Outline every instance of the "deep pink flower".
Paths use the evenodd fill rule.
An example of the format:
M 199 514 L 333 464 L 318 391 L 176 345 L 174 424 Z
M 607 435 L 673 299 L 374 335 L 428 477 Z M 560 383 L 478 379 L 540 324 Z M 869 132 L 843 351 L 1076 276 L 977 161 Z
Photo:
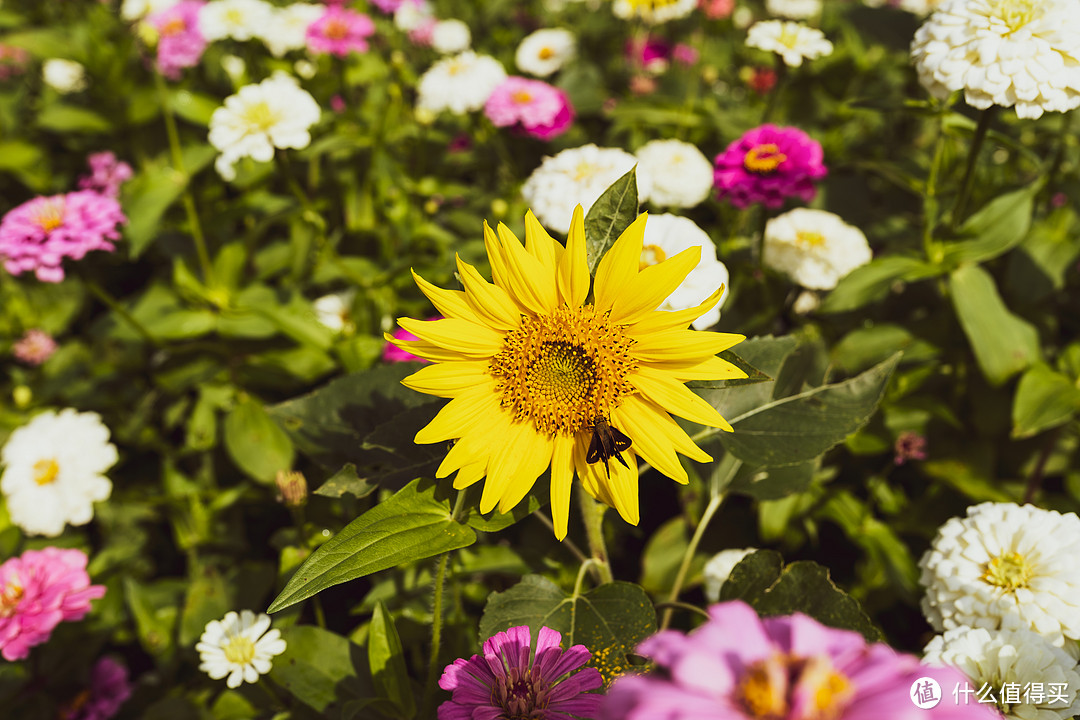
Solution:
M 197 65 L 208 43 L 199 29 L 198 19 L 199 11 L 206 4 L 200 0 L 185 0 L 176 5 L 147 17 L 146 21 L 157 29 L 158 34 L 156 67 L 166 77 L 173 80 L 180 79 L 180 70 Z
M 602 696 L 588 691 L 600 689 L 604 681 L 596 668 L 582 668 L 592 656 L 584 645 L 575 645 L 564 651 L 560 647 L 561 633 L 542 626 L 531 658 L 531 634 L 528 626 L 519 626 L 496 634 L 484 642 L 481 655 L 473 655 L 469 660 L 459 659 L 447 667 L 439 682 L 441 688 L 452 692 L 452 699 L 441 704 L 438 710 L 438 720 L 499 720 L 505 718 L 526 718 L 530 720 L 564 720 L 595 718 Z
M 47 333 L 39 329 L 31 329 L 26 332 L 23 337 L 12 345 L 12 354 L 22 363 L 33 366 L 40 366 L 56 351 L 57 345 L 53 338 Z
M 918 433 L 911 431 L 904 431 L 898 437 L 895 443 L 894 449 L 895 453 L 894 460 L 894 464 L 899 466 L 910 460 L 915 460 L 919 461 L 927 459 L 927 454 L 926 450 L 927 442 L 926 437 Z
M 430 362 L 401 349 L 387 341 L 383 351 L 382 360 L 386 362 Z M 404 329 L 399 327 L 392 336 L 395 340 L 404 341 L 411 341 L 418 340 L 418 337 Z M 430 321 L 443 319 L 442 315 L 438 315 L 425 320 Z
M 565 92 L 542 81 L 512 76 L 495 88 L 485 105 L 485 114 L 494 125 L 501 127 L 518 126 L 528 134 L 543 140 L 548 140 L 564 132 L 574 119 L 575 113 Z
M 672 50 L 672 58 L 684 66 L 691 66 L 697 63 L 700 57 L 699 51 L 692 46 L 682 43 L 677 43 Z
M 628 61 L 637 65 L 652 73 L 657 74 L 666 70 L 672 55 L 672 46 L 662 38 L 647 37 L 641 40 L 633 39 L 628 40 L 625 46 L 624 51 Z
M 117 159 L 116 155 L 110 151 L 104 151 L 89 155 L 87 159 L 91 174 L 80 178 L 79 183 L 80 189 L 91 190 L 110 197 L 117 197 L 122 184 L 133 177 L 133 171 L 130 165 Z
M 59 282 L 65 279 L 61 261 L 66 257 L 78 260 L 91 250 L 113 251 L 116 247 L 109 241 L 120 238 L 116 226 L 127 221 L 117 200 L 92 191 L 84 190 L 61 195 L 35 198 L 12 209 L 0 221 L 0 253 L 5 269 L 14 276 L 32 270 L 41 282 Z
M 330 53 L 342 58 L 353 52 L 365 52 L 368 48 L 367 38 L 375 32 L 375 25 L 368 16 L 353 10 L 331 5 L 321 17 L 309 26 L 306 37 L 308 49 L 317 54 Z
M 923 666 L 915 656 L 898 654 L 883 643 L 868 644 L 859 633 L 829 628 L 802 614 L 762 619 L 741 600 L 711 606 L 710 620 L 687 636 L 679 631 L 663 631 L 642 642 L 637 651 L 653 659 L 659 670 L 651 675 L 626 675 L 614 681 L 600 711 L 600 720 L 815 720 L 822 717 L 832 720 L 926 720 L 1001 720 L 995 708 L 984 704 L 957 705 L 945 698 L 931 711 L 918 708 L 909 692 L 920 677 L 937 680 L 944 695 L 965 677 L 955 669 Z
M 412 0 L 370 0 L 378 9 L 387 14 L 393 14 L 402 5 Z
M 41 550 L 26 550 L 21 557 L 10 558 L 0 566 L 0 654 L 8 661 L 20 660 L 28 656 L 30 648 L 46 642 L 59 622 L 81 620 L 90 610 L 90 601 L 105 595 L 105 586 L 92 584 L 86 571 L 87 555 L 79 550 L 48 547 Z
M 728 199 L 735 207 L 744 208 L 759 202 L 770 208 L 780 208 L 787 197 L 796 196 L 809 203 L 816 194 L 815 181 L 827 175 L 821 145 L 799 129 L 766 124 L 744 134 L 715 159 L 714 183 L 718 190 L 720 199 Z
M 98 660 L 91 671 L 90 686 L 59 712 L 60 720 L 108 720 L 116 715 L 122 705 L 132 694 L 127 668 L 118 661 L 106 657 Z

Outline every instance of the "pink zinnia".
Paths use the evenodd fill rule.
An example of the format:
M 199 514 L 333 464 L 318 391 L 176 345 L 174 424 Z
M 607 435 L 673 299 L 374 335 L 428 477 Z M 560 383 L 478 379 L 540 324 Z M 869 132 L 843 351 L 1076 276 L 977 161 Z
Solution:
M 728 17 L 733 13 L 735 6 L 735 0 L 699 0 L 699 5 L 709 19 L 724 19 Z
M 200 0 L 185 0 L 176 5 L 147 17 L 147 22 L 156 28 L 159 36 L 157 46 L 157 68 L 165 77 L 175 80 L 180 78 L 180 70 L 197 65 L 208 43 L 199 29 L 198 20 L 199 11 L 206 4 Z
M 659 671 L 646 675 L 626 675 L 613 682 L 599 714 L 602 720 L 813 720 L 824 717 L 833 720 L 925 720 L 989 720 L 1000 717 L 994 707 L 980 704 L 958 705 L 944 699 L 931 711 L 918 708 L 911 693 L 918 679 L 935 679 L 944 695 L 966 678 L 956 670 L 921 665 L 915 656 L 899 654 L 883 643 L 868 644 L 859 633 L 829 628 L 802 614 L 762 619 L 746 603 L 735 601 L 711 606 L 710 620 L 688 635 L 675 631 L 663 631 L 642 642 L 637 651 L 653 659 Z
M 642 39 L 629 39 L 624 48 L 625 55 L 629 61 L 636 64 L 653 73 L 659 73 L 665 71 L 672 54 L 672 46 L 662 38 L 646 37 Z
M 7 271 L 14 275 L 33 270 L 38 279 L 44 282 L 61 282 L 65 277 L 61 262 L 64 257 L 80 260 L 88 252 L 94 250 L 114 251 L 115 247 L 110 241 L 120 238 L 116 226 L 127 221 L 116 199 L 85 190 L 61 195 L 35 198 L 12 209 L 0 221 L 0 256 Z
M 21 557 L 10 558 L 0 566 L 0 653 L 8 662 L 28 657 L 30 648 L 46 642 L 59 622 L 80 620 L 90 612 L 90 601 L 105 595 L 105 586 L 92 584 L 86 571 L 87 555 L 79 550 L 48 547 L 41 550 L 26 550 Z
M 31 329 L 26 332 L 23 337 L 12 345 L 12 354 L 22 363 L 33 366 L 40 366 L 56 351 L 57 345 L 53 338 L 47 333 L 39 329 Z
M 23 73 L 30 58 L 29 53 L 25 50 L 18 47 L 0 44 L 0 81 L 5 81 Z
M 133 171 L 130 165 L 125 162 L 118 160 L 115 154 L 109 151 L 104 151 L 89 155 L 87 159 L 91 174 L 80 178 L 79 183 L 80 189 L 91 190 L 110 197 L 117 197 L 122 184 L 133 177 Z
M 439 682 L 441 688 L 452 692 L 452 699 L 441 704 L 438 710 L 438 720 L 497 720 L 501 718 L 527 718 L 531 720 L 571 720 L 575 718 L 595 718 L 602 696 L 588 691 L 600 689 L 603 683 L 600 673 L 594 668 L 582 668 L 592 657 L 585 645 L 574 645 L 564 652 L 560 647 L 561 633 L 546 627 L 540 628 L 535 649 L 531 653 L 531 634 L 528 626 L 519 626 L 496 634 L 484 642 L 482 655 L 473 655 L 469 660 L 459 659 L 447 667 Z
M 336 6 L 330 6 L 325 13 L 308 28 L 306 37 L 308 49 L 315 53 L 330 53 L 342 58 L 353 52 L 365 52 L 368 48 L 367 38 L 375 32 L 375 25 L 368 16 L 352 10 Z
M 715 158 L 714 182 L 720 199 L 727 199 L 738 208 L 745 208 L 756 203 L 761 203 L 770 208 L 780 208 L 788 196 L 796 196 L 809 203 L 817 193 L 814 182 L 828 174 L 823 162 L 823 151 L 819 143 L 797 128 L 776 126 L 767 124 L 747 132 Z
M 494 125 L 501 127 L 518 126 L 528 134 L 543 140 L 548 140 L 564 132 L 574 119 L 574 111 L 566 94 L 561 90 L 544 82 L 511 75 L 496 88 L 485 104 L 485 114 Z
M 430 362 L 401 349 L 387 341 L 383 351 L 382 360 L 386 362 Z M 395 340 L 402 341 L 410 341 L 419 340 L 418 337 L 404 329 L 399 327 L 392 335 Z M 442 315 L 438 315 L 425 320 L 430 321 L 443 319 Z
M 90 686 L 59 712 L 59 720 L 108 720 L 116 715 L 122 705 L 133 694 L 126 667 L 117 661 L 107 657 L 100 659 L 91 670 Z
M 378 9 L 387 14 L 394 14 L 400 6 L 412 0 L 371 0 L 372 2 Z

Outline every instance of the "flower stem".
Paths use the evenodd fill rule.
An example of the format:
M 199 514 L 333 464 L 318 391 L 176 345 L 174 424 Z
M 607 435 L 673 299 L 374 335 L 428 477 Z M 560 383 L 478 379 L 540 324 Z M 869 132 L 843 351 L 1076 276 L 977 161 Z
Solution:
M 775 112 L 779 98 L 786 85 L 789 75 L 787 67 L 780 55 L 776 55 L 774 59 L 774 64 L 776 76 L 776 82 L 769 94 L 765 110 L 762 117 L 761 124 L 769 123 Z
M 963 218 L 973 185 L 975 167 L 990 126 L 993 117 L 995 106 L 992 106 L 982 111 L 975 132 L 960 190 L 950 218 L 950 228 L 955 228 Z
M 441 673 L 439 658 L 441 645 L 444 584 L 449 554 L 443 552 L 439 558 L 434 584 L 432 635 L 427 682 L 425 688 L 420 717 L 434 717 L 432 712 L 437 683 Z
M 596 573 L 599 584 L 605 584 L 613 581 L 613 576 L 608 560 L 608 555 L 603 535 L 603 518 L 607 507 L 594 499 L 579 486 L 577 494 L 585 528 L 588 545 L 592 558 L 595 562 Z
M 159 349 L 163 344 L 149 332 L 150 331 L 135 318 L 110 294 L 95 281 L 85 276 L 81 276 L 82 282 L 92 294 L 130 325 L 147 343 Z
M 937 221 L 937 215 L 940 208 L 937 185 L 944 154 L 945 138 L 943 123 L 939 122 L 933 157 L 923 197 L 924 229 L 923 234 L 923 245 L 928 262 L 936 263 L 940 260 L 941 250 L 934 242 L 933 236 Z
M 670 623 L 674 609 L 673 605 L 677 603 L 698 546 L 709 524 L 723 502 L 724 494 L 719 493 L 712 496 L 692 537 L 685 552 L 667 601 L 669 607 L 665 609 L 660 627 L 661 631 L 667 629 Z
M 213 270 L 194 200 L 190 190 L 190 176 L 186 169 L 183 157 L 183 152 L 167 86 L 164 79 L 160 73 L 155 72 L 154 76 L 165 123 L 174 169 L 181 174 L 184 185 L 182 198 L 205 283 L 211 287 L 215 286 Z

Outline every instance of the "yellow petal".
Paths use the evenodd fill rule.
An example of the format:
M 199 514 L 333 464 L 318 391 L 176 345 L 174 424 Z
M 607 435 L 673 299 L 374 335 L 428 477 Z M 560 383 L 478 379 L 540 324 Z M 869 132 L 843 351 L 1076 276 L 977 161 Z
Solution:
M 491 377 L 487 372 L 489 362 L 482 360 L 439 363 L 427 366 L 402 380 L 402 384 L 409 388 L 422 393 L 443 397 L 453 398 L 486 381 Z
M 508 273 L 506 266 L 506 259 L 500 241 L 485 220 L 484 225 L 484 238 L 485 246 L 491 267 L 493 280 L 496 285 L 509 292 L 510 288 Z
M 639 519 L 638 508 L 638 482 L 637 461 L 632 448 L 620 454 L 628 465 L 629 469 L 613 457 L 608 460 L 606 472 L 603 462 L 589 464 L 585 462 L 587 445 L 590 434 L 581 432 L 575 445 L 574 454 L 574 461 L 584 489 L 595 498 L 616 509 L 628 523 L 636 525 Z
M 653 417 L 647 412 L 634 412 L 642 407 L 639 403 L 630 407 L 626 402 L 621 406 L 611 411 L 611 423 L 632 439 L 634 451 L 638 454 L 651 466 L 665 475 L 684 485 L 688 482 L 688 477 L 671 445 L 665 442 L 662 431 L 658 431 Z M 665 412 L 664 417 L 670 418 Z
M 465 465 L 458 472 L 454 480 L 453 485 L 454 489 L 461 490 L 467 488 L 479 481 L 485 476 L 487 466 L 486 462 Z
M 669 311 L 659 310 L 645 315 L 632 325 L 627 328 L 627 333 L 635 337 L 646 335 L 657 332 L 679 329 L 685 330 L 693 321 L 710 310 L 722 297 L 725 288 L 722 284 L 718 289 L 703 302 L 695 307 L 677 311 Z
M 466 300 L 476 316 L 481 317 L 483 322 L 491 327 L 503 330 L 516 329 L 520 324 L 520 313 L 518 307 L 508 293 L 500 287 L 486 281 L 475 268 L 456 256 L 459 277 L 465 288 Z
M 713 459 L 709 454 L 700 449 L 665 409 L 639 395 L 631 395 L 623 398 L 623 403 L 618 409 L 619 417 L 630 427 L 644 427 L 652 441 L 699 462 L 708 462 Z M 663 471 L 659 466 L 650 462 L 657 469 Z M 637 436 L 635 439 L 635 446 L 639 445 Z M 675 475 L 668 475 L 676 479 Z
M 530 209 L 525 215 L 525 233 L 526 241 L 525 245 L 528 252 L 539 260 L 548 271 L 550 275 L 554 277 L 558 251 L 562 249 L 561 245 L 555 241 L 537 219 Z
M 411 271 L 414 280 L 419 288 L 428 298 L 441 315 L 447 318 L 454 318 L 467 320 L 480 323 L 479 315 L 469 306 L 464 292 L 444 289 L 436 286 L 423 279 L 415 271 Z
M 435 473 L 437 478 L 444 478 L 466 466 L 481 465 L 486 467 L 489 457 L 489 449 L 482 443 L 478 443 L 474 441 L 468 442 L 463 438 L 452 445 Z
M 493 509 L 510 487 L 517 471 L 525 460 L 525 454 L 535 447 L 538 435 L 532 422 L 515 422 L 511 425 L 504 441 L 492 457 L 480 504 L 480 513 L 487 513 Z
M 717 427 L 728 431 L 732 430 L 730 424 L 708 403 L 665 372 L 646 367 L 639 366 L 628 378 L 632 385 L 642 392 L 645 397 L 670 412 L 693 422 L 708 426 Z
M 501 351 L 504 343 L 505 334 L 484 325 L 465 320 L 451 318 L 432 321 L 422 321 L 409 318 L 398 318 L 398 324 L 421 340 L 444 347 L 474 359 L 489 358 Z
M 587 448 L 590 437 L 589 433 L 577 435 L 574 442 L 573 459 L 578 476 L 581 480 L 583 489 L 591 496 L 597 500 L 613 507 L 613 501 L 606 486 L 601 483 L 604 471 L 602 463 L 590 464 L 586 463 Z
M 701 361 L 744 340 L 745 336 L 737 334 L 687 330 L 669 330 L 636 337 L 637 342 L 632 347 L 631 354 L 639 360 L 646 362 L 674 362 Z
M 499 406 L 493 380 L 473 388 L 453 399 L 442 408 L 433 420 L 416 434 L 414 441 L 419 444 L 430 444 L 462 437 L 472 425 L 482 419 L 486 422 L 494 422 L 498 416 L 507 414 Z
M 498 235 L 501 240 L 507 262 L 507 270 L 512 286 L 509 291 L 518 301 L 534 314 L 544 314 L 552 312 L 556 309 L 556 295 L 554 274 L 545 267 L 542 262 L 527 252 L 518 239 L 504 223 L 498 225 Z
M 530 449 L 520 459 L 520 463 L 510 482 L 499 501 L 498 510 L 501 514 L 508 512 L 519 504 L 532 488 L 538 478 L 549 466 L 552 458 L 553 448 L 553 439 L 549 436 L 534 432 Z
M 642 212 L 632 224 L 627 227 L 600 261 L 596 271 L 594 292 L 597 309 L 602 312 L 611 309 L 615 302 L 637 275 L 643 246 L 643 237 L 647 214 Z
M 634 323 L 653 311 L 676 290 L 700 261 L 700 246 L 693 246 L 662 262 L 648 267 L 635 275 L 615 300 L 610 317 L 611 322 L 621 324 Z
M 435 362 L 448 362 L 465 361 L 470 359 L 461 353 L 426 341 L 414 341 L 398 340 L 388 333 L 384 333 L 384 339 L 400 349 L 421 358 Z
M 584 215 L 581 205 L 577 205 L 574 211 L 565 251 L 559 259 L 557 281 L 559 296 L 562 302 L 573 308 L 580 307 L 585 301 L 589 293 L 590 279 L 587 262 L 584 223 Z
M 558 434 L 554 437 L 551 467 L 551 479 L 550 490 L 551 510 L 555 536 L 557 540 L 562 541 L 567 533 L 572 480 L 574 476 L 573 451 L 575 440 L 573 436 Z
M 745 372 L 730 362 L 714 356 L 699 363 L 692 362 L 680 363 L 639 363 L 639 366 L 647 367 L 666 372 L 679 381 L 704 380 L 723 380 L 744 378 L 748 377 Z

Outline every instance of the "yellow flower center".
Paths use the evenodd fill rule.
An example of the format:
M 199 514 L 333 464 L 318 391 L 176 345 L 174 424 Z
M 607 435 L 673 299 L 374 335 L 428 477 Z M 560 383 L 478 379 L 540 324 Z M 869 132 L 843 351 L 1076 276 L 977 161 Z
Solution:
M 490 362 L 489 370 L 497 379 L 497 391 L 501 393 L 501 406 L 510 410 L 517 421 L 531 420 L 539 432 L 551 435 L 556 433 L 573 434 L 590 427 L 594 418 L 600 416 L 608 417 L 612 409 L 619 406 L 621 397 L 633 390 L 626 377 L 637 366 L 629 351 L 635 340 L 626 336 L 623 327 L 610 323 L 606 313 L 597 313 L 592 305 L 574 309 L 564 306 L 552 314 L 524 319 L 520 327 L 507 333 L 503 348 Z
M 639 261 L 639 271 L 643 270 L 647 267 L 661 263 L 667 258 L 665 251 L 658 246 L 650 244 L 644 246 Z
M 1040 11 L 1041 0 L 994 0 L 991 5 L 993 16 L 1004 22 L 1009 28 L 1011 32 L 1015 32 L 1036 18 Z
M 538 53 L 538 57 L 542 60 L 546 60 L 554 56 L 555 54 L 554 50 L 549 47 L 545 46 L 540 49 Z
M 57 461 L 51 458 L 49 459 L 43 459 L 36 462 L 33 467 L 35 483 L 40 486 L 48 485 L 54 482 L 58 476 L 59 468 Z
M 625 0 L 634 11 L 652 11 L 672 5 L 676 4 L 679 0 Z
M 518 104 L 526 104 L 532 101 L 532 94 L 523 90 L 518 90 L 511 94 L 511 99 Z
M 347 24 L 341 20 L 332 18 L 324 25 L 324 35 L 331 40 L 343 40 L 349 35 L 349 28 Z
M 280 118 L 278 113 L 269 107 L 265 101 L 260 101 L 245 108 L 242 115 L 244 122 L 251 128 L 260 132 L 268 132 L 273 126 L 279 122 Z
M 248 663 L 254 658 L 255 652 L 254 644 L 247 638 L 243 636 L 233 636 L 224 647 L 224 654 L 226 659 L 231 663 L 243 665 Z
M 466 63 L 457 60 L 453 60 L 446 66 L 448 75 L 454 76 L 468 69 Z
M 599 166 L 585 161 L 583 161 L 576 166 L 575 170 L 574 181 L 579 182 L 585 180 L 594 174 L 599 170 Z
M 50 232 L 61 226 L 64 220 L 65 204 L 63 197 L 50 198 L 41 203 L 36 210 L 34 217 L 34 222 L 46 232 Z
M 777 654 L 753 664 L 745 672 L 737 687 L 736 697 L 751 717 L 763 720 L 782 720 L 790 716 L 794 704 L 799 708 L 791 720 L 834 720 L 839 717 L 854 695 L 854 689 L 849 679 L 834 668 L 828 657 L 818 656 L 807 658 Z
M 231 8 L 226 11 L 224 19 L 228 23 L 235 25 L 243 25 L 245 19 L 243 13 L 239 10 L 235 8 Z
M 14 575 L 6 586 L 0 586 L 0 618 L 4 618 L 11 617 L 15 612 L 18 605 L 24 594 L 24 589 L 17 579 Z
M 1027 587 L 1035 570 L 1019 552 L 1007 552 L 989 560 L 985 565 L 981 579 L 988 584 L 1003 588 L 1007 592 L 1013 592 L 1020 588 Z
M 770 143 L 751 148 L 744 157 L 744 166 L 748 171 L 756 173 L 769 173 L 775 171 L 780 164 L 787 160 L 786 155 L 780 153 L 777 145 Z
M 824 245 L 826 241 L 825 235 L 817 232 L 800 230 L 796 232 L 796 239 L 797 243 L 810 247 L 820 247 Z
M 161 36 L 171 36 L 183 33 L 186 29 L 186 24 L 183 18 L 179 17 L 173 17 L 166 21 L 159 30 Z

